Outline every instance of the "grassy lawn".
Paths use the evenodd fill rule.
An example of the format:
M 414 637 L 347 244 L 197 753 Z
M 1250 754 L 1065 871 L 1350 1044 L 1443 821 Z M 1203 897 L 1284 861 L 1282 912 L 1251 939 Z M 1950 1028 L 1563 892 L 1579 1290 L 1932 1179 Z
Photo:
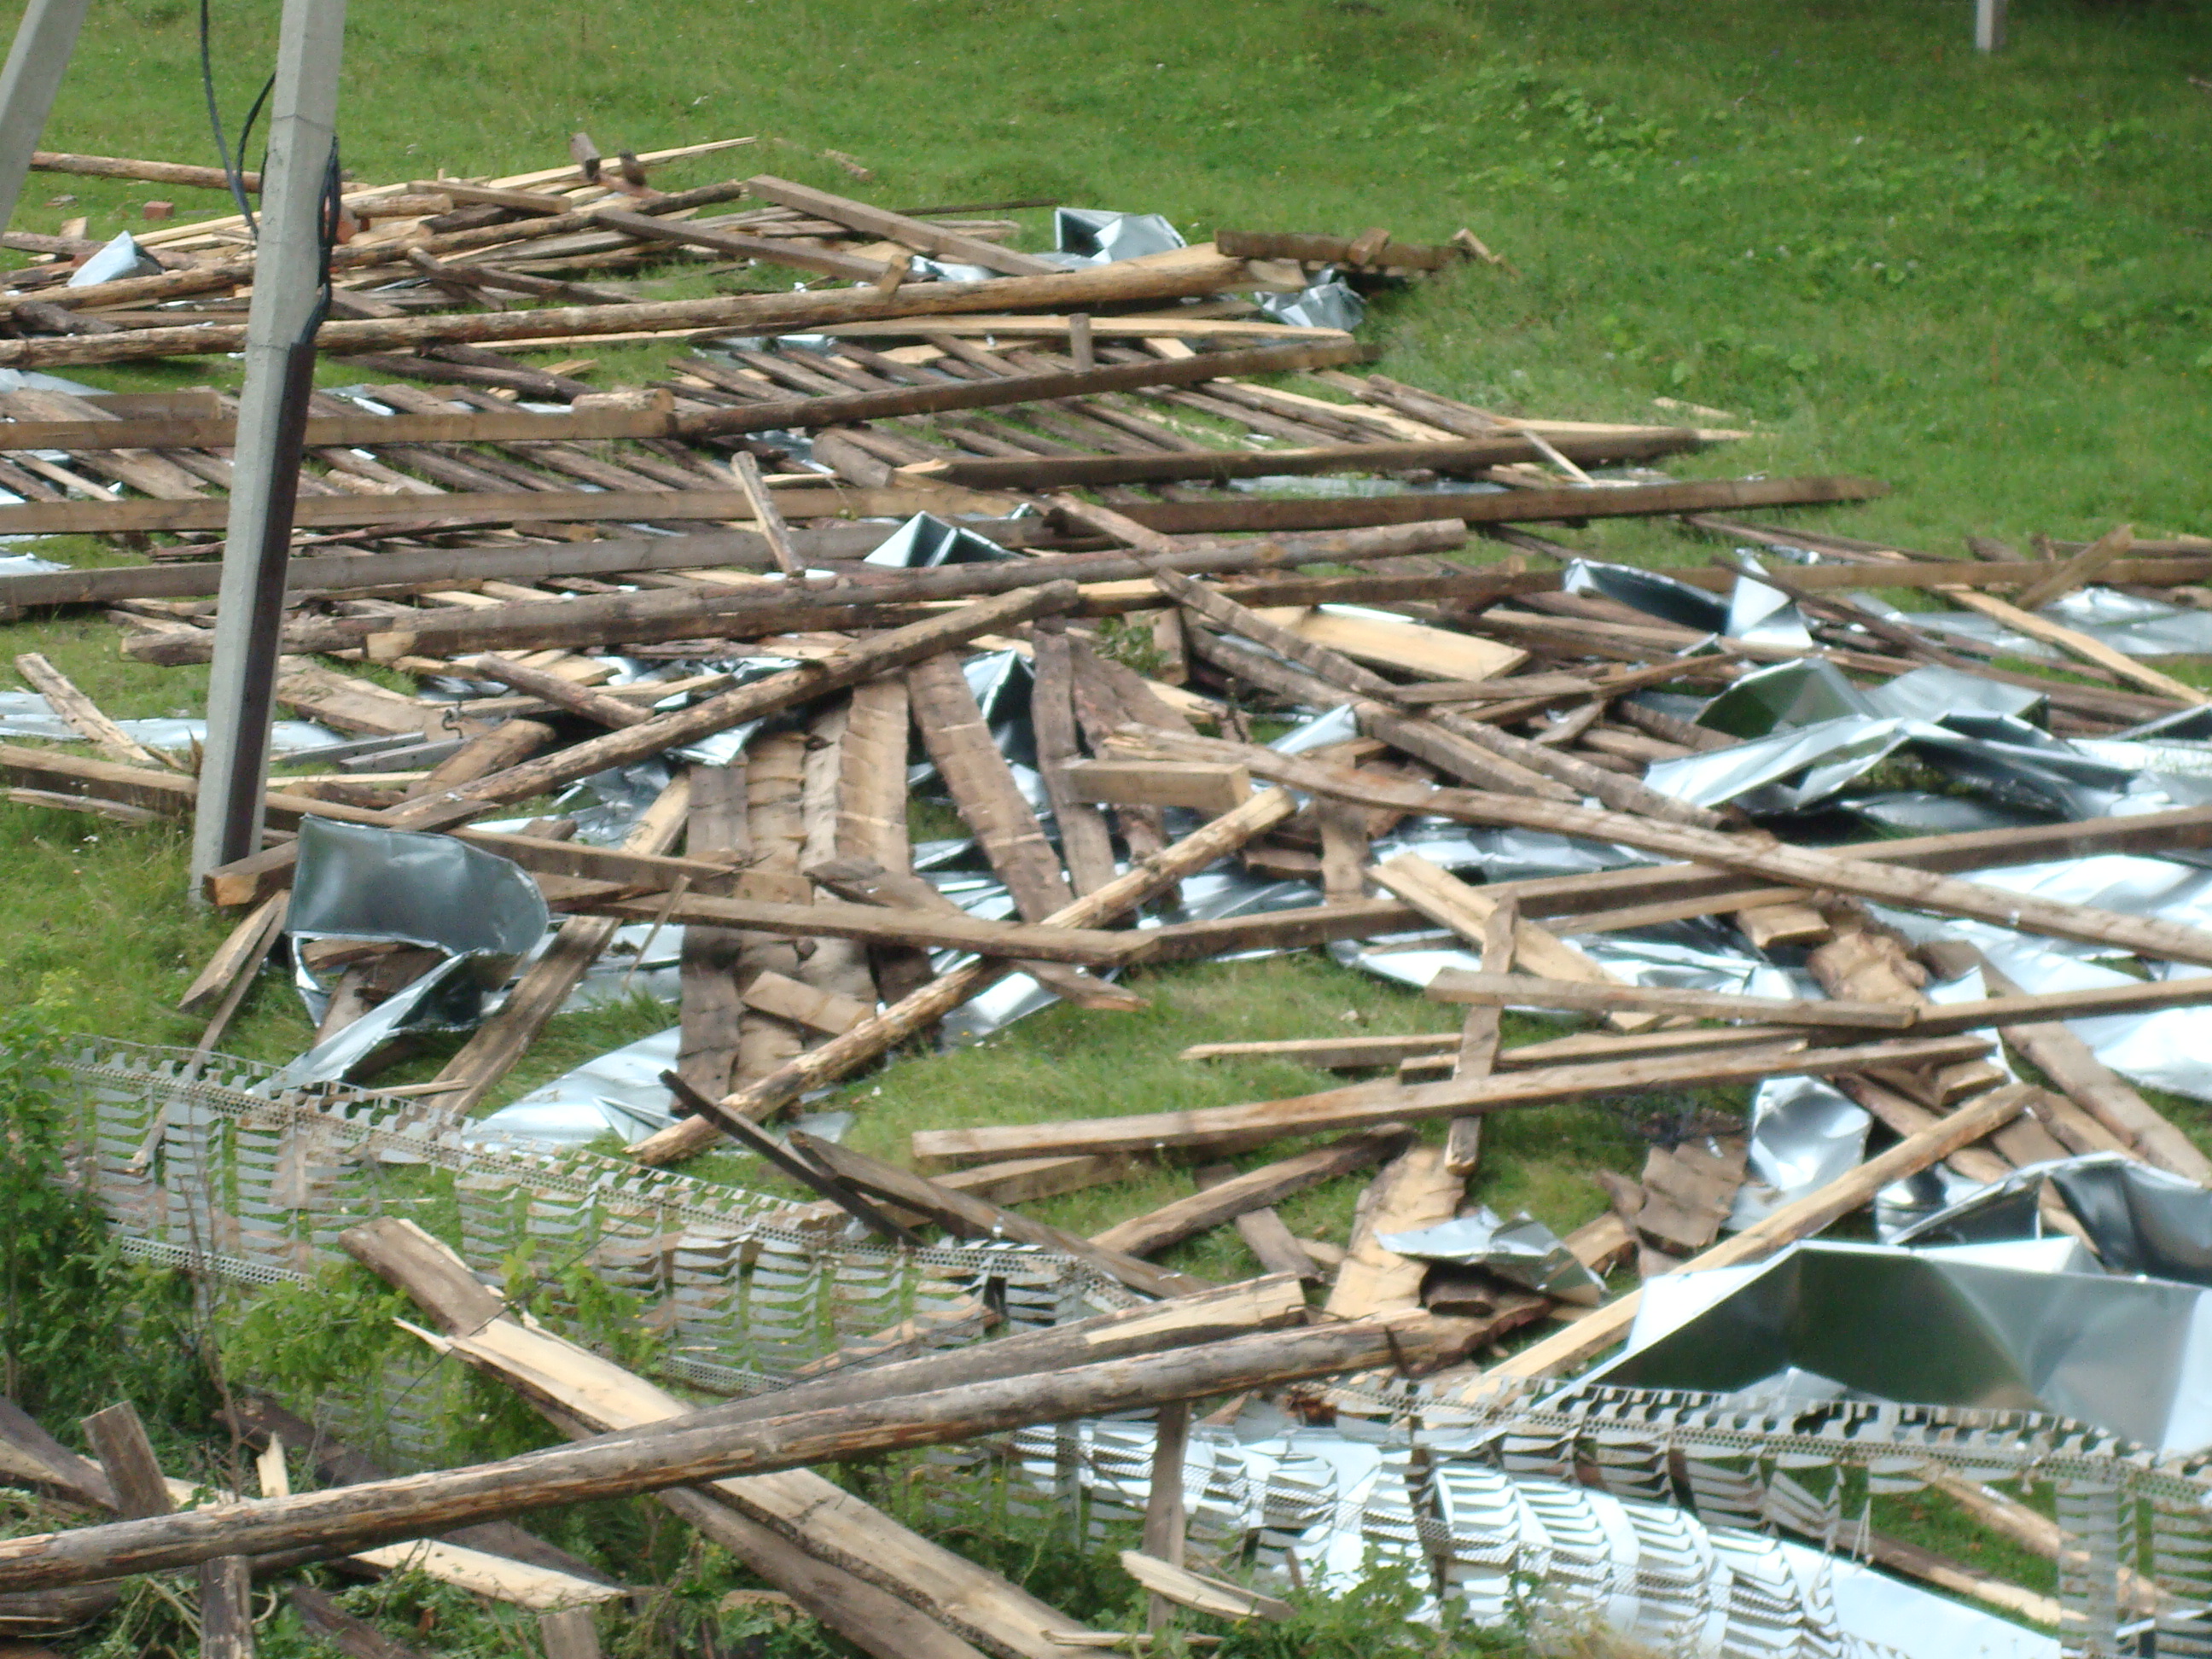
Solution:
M 1659 398 L 1702 404 L 1755 435 L 1681 463 L 1685 474 L 1852 472 L 1887 480 L 1893 495 L 1806 521 L 1949 553 L 1965 535 L 2088 537 L 2124 519 L 2146 535 L 2205 531 L 2212 519 L 2212 297 L 2207 282 L 2212 99 L 2188 77 L 2212 73 L 2203 5 L 2023 0 L 2003 57 L 1975 55 L 1966 3 L 1595 1 L 1568 10 L 1526 0 L 1236 0 L 1208 7 L 1042 0 L 741 0 L 469 9 L 393 0 L 355 10 L 341 121 L 345 164 L 362 183 L 554 166 L 578 127 L 611 154 L 752 132 L 788 139 L 670 169 L 672 187 L 766 169 L 899 208 L 1036 197 L 1170 215 L 1194 241 L 1222 227 L 1443 237 L 1468 226 L 1513 267 L 1466 269 L 1378 303 L 1365 331 L 1387 349 L 1380 371 L 1507 411 L 1590 419 L 1675 420 Z M 1109 1017 L 1057 1007 L 977 1048 L 860 1082 L 860 1146 L 896 1155 L 919 1127 L 1222 1103 L 1327 1087 L 1320 1075 L 1286 1065 L 1191 1068 L 1173 1055 L 1198 1040 L 1445 1028 L 1451 1012 L 1310 957 L 1146 975 L 1147 1012 Z M 46 994 L 76 1027 L 157 1042 L 192 1039 L 173 1000 L 227 926 L 185 902 L 183 836 L 0 805 L 10 896 L 0 938 L 0 995 Z M 119 0 L 95 12 L 45 143 L 57 149 L 212 162 L 198 83 L 196 9 L 178 0 Z M 1500 1119 L 1477 1194 L 1568 1228 L 1600 1207 L 1589 1167 L 1633 1167 L 1642 1145 L 1621 1114 L 1579 1107 Z M 205 673 L 123 662 L 110 623 L 91 618 L 14 624 L 9 649 L 45 651 L 118 717 L 198 711 Z M 78 215 L 106 237 L 161 196 L 190 213 L 224 208 L 211 192 L 33 174 L 15 228 L 49 233 Z M 507 1093 L 665 1023 L 664 1010 L 630 1006 L 557 1022 Z M 276 7 L 218 9 L 216 55 L 226 109 L 242 111 L 271 57 Z M 258 1058 L 289 1058 L 309 1034 L 295 998 L 274 979 L 260 987 L 226 1046 Z M 1616 558 L 1702 562 L 1713 551 L 1662 525 L 1616 521 L 1565 538 Z M 1188 1188 L 1165 1176 L 1040 1207 L 1054 1220 L 1088 1229 Z M 70 373 L 115 389 L 234 382 L 234 364 L 199 362 Z M 1357 1186 L 1342 1182 L 1285 1206 L 1294 1230 L 1341 1237 Z M 662 373 L 665 351 L 610 347 L 590 374 L 607 386 Z M 1251 1266 L 1230 1234 L 1188 1246 L 1176 1265 L 1224 1276 Z M 866 185 L 817 157 L 831 146 L 874 170 Z M 124 554 L 75 544 L 58 556 L 122 562 Z M 1041 246 L 1048 215 L 1020 216 Z M 429 1076 L 430 1054 L 392 1078 Z

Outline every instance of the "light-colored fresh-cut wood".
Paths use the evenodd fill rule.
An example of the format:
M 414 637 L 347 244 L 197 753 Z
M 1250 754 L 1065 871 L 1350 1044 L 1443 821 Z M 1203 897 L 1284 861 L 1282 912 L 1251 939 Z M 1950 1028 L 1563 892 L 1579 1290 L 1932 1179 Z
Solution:
M 1268 608 L 1260 614 L 1310 641 L 1354 659 L 1429 680 L 1480 680 L 1505 675 L 1527 660 L 1527 652 L 1498 642 L 1410 622 L 1341 615 L 1320 608 Z
M 1601 1014 L 1625 1008 L 1701 1018 L 1747 1020 L 1778 1025 L 1834 1026 L 1852 1029 L 1900 1030 L 1915 1025 L 1914 1008 L 1883 1002 L 1777 999 L 1707 992 L 1678 988 L 1589 983 L 1522 975 L 1441 969 L 1427 986 L 1427 995 L 1437 1000 L 1499 1007 L 1554 1008 Z
M 1598 1064 L 1553 1066 L 1410 1087 L 1391 1082 L 1359 1084 L 1309 1096 L 1236 1105 L 1088 1119 L 915 1132 L 911 1144 L 917 1163 L 932 1165 L 1024 1156 L 1142 1151 L 1157 1147 L 1205 1148 L 1243 1143 L 1260 1137 L 1282 1137 L 1506 1109 L 1596 1094 L 1743 1083 L 1773 1075 L 1825 1076 L 1887 1066 L 1947 1063 L 1986 1053 L 1982 1039 L 1964 1036 L 1899 1041 L 1834 1048 L 1769 1047 Z
M 1329 1316 L 1349 1319 L 1419 1307 L 1427 1262 L 1399 1255 L 1381 1245 L 1377 1235 L 1417 1231 L 1452 1219 L 1464 1188 L 1464 1178 L 1446 1170 L 1442 1148 L 1418 1144 L 1405 1150 L 1377 1175 L 1353 1231 L 1346 1258 L 1339 1268 L 1324 1310 Z
M 1185 807 L 1212 816 L 1230 810 L 1250 796 L 1252 786 L 1249 772 L 1241 766 L 1191 763 L 1094 760 L 1078 761 L 1066 766 L 1063 773 L 1073 799 L 1085 802 Z
M 742 993 L 744 1002 L 750 1007 L 832 1036 L 848 1030 L 874 1012 L 873 1006 L 768 970 L 753 976 Z

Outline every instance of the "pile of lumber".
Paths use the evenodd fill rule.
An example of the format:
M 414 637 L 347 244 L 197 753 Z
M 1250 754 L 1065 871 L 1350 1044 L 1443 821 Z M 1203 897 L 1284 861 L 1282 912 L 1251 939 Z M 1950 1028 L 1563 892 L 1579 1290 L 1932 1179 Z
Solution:
M 1281 1389 L 1325 1412 L 1324 1379 L 1422 1372 L 1447 1397 L 1574 1369 L 1621 1340 L 1644 1278 L 1758 1260 L 1939 1162 L 1976 1181 L 2072 1152 L 2112 1151 L 2203 1183 L 2212 1165 L 2063 1022 L 2212 1001 L 2212 978 L 2146 979 L 2112 989 L 1929 1004 L 1921 986 L 1966 968 L 1956 942 L 1909 950 L 1869 906 L 1984 922 L 2157 962 L 2212 965 L 2212 932 L 2001 890 L 1969 878 L 2003 865 L 2212 845 L 2212 808 L 1812 848 L 1654 788 L 1646 769 L 1734 742 L 1638 699 L 1650 690 L 1712 694 L 1777 661 L 1815 660 L 1864 684 L 1939 662 L 2043 694 L 2055 732 L 2104 736 L 2207 698 L 2037 611 L 2092 580 L 2174 593 L 2212 576 L 2212 543 L 2100 541 L 1948 559 L 1714 514 L 1868 498 L 1880 487 L 1850 478 L 1668 480 L 1649 465 L 1735 434 L 1516 418 L 1370 374 L 1358 341 L 1265 320 L 1239 295 L 1300 286 L 1316 265 L 1418 275 L 1461 255 L 1389 239 L 1223 236 L 1212 246 L 1069 271 L 1010 248 L 1011 221 L 884 210 L 763 175 L 658 196 L 642 157 L 507 179 L 416 181 L 357 193 L 325 349 L 377 377 L 363 401 L 318 398 L 284 622 L 283 708 L 368 740 L 380 768 L 274 781 L 264 848 L 206 878 L 238 923 L 186 995 L 214 1047 L 281 939 L 304 817 L 453 836 L 529 871 L 562 924 L 500 1007 L 418 1093 L 464 1114 L 493 1096 L 626 922 L 683 927 L 679 1121 L 632 1150 L 660 1164 L 735 1140 L 811 1192 L 791 1218 L 917 1245 L 932 1229 L 1060 1251 L 1149 1301 L 1135 1314 L 828 1375 L 705 1413 L 519 1319 L 427 1237 L 379 1223 L 348 1245 L 422 1304 L 439 1349 L 520 1388 L 574 1446 L 403 1481 L 354 1467 L 325 1490 L 252 1502 L 173 1514 L 118 1451 L 95 1471 L 15 1424 L 9 1444 L 45 1486 L 121 1520 L 0 1546 L 0 1594 L 60 1595 L 129 1573 L 199 1565 L 212 1606 L 266 1565 L 481 1534 L 545 1504 L 647 1491 L 871 1652 L 1064 1655 L 1104 1642 L 805 1472 L 807 1466 L 1103 1412 L 1158 1408 L 1163 1462 L 1141 1582 L 1194 1607 L 1243 1592 L 1180 1580 L 1177 1430 L 1189 1401 Z M 1468 951 L 1480 969 L 1437 975 L 1426 994 L 1465 1011 L 1455 1030 L 1205 1045 L 1191 1063 L 1262 1054 L 1369 1077 L 1240 1105 L 917 1132 L 904 1164 L 761 1125 L 879 1063 L 1014 973 L 1103 1018 L 1144 1006 L 1122 969 L 1354 940 Z M 1594 1307 L 1385 1245 L 1465 1209 L 1492 1112 L 1743 1086 L 1779 1074 L 1828 1079 L 1871 1113 L 1887 1144 L 1845 1176 L 1722 1240 L 1746 1168 L 1742 1122 L 1723 1113 L 1675 1127 L 1565 1247 L 1621 1292 Z M 0 529 L 167 538 L 142 563 L 0 577 L 8 615 L 100 607 L 144 664 L 208 660 L 233 405 L 213 392 L 131 398 L 21 392 L 0 398 Z M 1634 515 L 1822 557 L 1762 576 L 1800 605 L 1811 644 L 1707 636 L 1562 583 L 1573 549 L 1516 526 Z M 147 236 L 164 273 L 75 291 L 21 271 L 6 365 L 69 364 L 234 349 L 238 325 L 209 319 L 252 270 L 220 221 Z M 42 660 L 25 672 L 100 755 L 0 746 L 10 796 L 137 821 L 189 816 L 196 792 Z M 1699 916 L 1802 951 L 1826 998 L 1785 1000 L 1628 985 L 1571 941 Z M 1419 819 L 1549 835 L 1644 855 L 1626 869 L 1479 884 L 1378 840 Z M 916 871 L 906 817 L 909 759 L 926 757 L 1014 912 L 970 916 Z M 2063 672 L 2007 668 L 1840 602 L 1849 587 L 1914 588 L 2002 622 L 2064 653 Z M 503 831 L 473 827 L 595 775 L 659 757 L 673 778 L 616 847 L 581 843 L 557 815 Z M 844 285 L 659 302 L 574 278 L 684 258 L 793 267 Z M 1082 1237 L 1019 1206 L 1121 1178 L 1144 1161 L 1188 1166 L 1188 1194 Z M 1138 927 L 1188 878 L 1223 866 L 1318 889 L 1300 908 Z M 507 354 L 641 337 L 681 343 L 662 382 L 607 394 Z M 985 650 L 1026 659 L 1039 812 L 963 669 Z M 325 1037 L 424 969 L 423 953 L 349 947 Z M 1152 1258 L 1231 1224 L 1270 1278 L 1218 1287 Z M 1327 1181 L 1369 1183 L 1345 1237 L 1296 1237 L 1274 1206 Z M 1255 722 L 1339 710 L 1338 739 L 1291 755 L 1259 743 Z M 910 568 L 867 560 L 920 514 L 955 550 Z M 1548 1009 L 1587 1028 L 1509 1045 L 1504 1008 Z M 677 751 L 757 726 L 734 760 L 686 764 Z M 1992 1030 L 2051 1086 L 2013 1085 L 1991 1053 Z M 1468 1358 L 1518 1331 L 1553 1327 L 1486 1371 Z M 1725 595 L 1737 570 L 1720 559 L 1673 574 Z M 923 280 L 914 257 L 988 269 L 978 281 Z M 1293 476 L 1366 481 L 1327 494 L 1282 486 Z M 638 659 L 689 666 L 638 682 Z

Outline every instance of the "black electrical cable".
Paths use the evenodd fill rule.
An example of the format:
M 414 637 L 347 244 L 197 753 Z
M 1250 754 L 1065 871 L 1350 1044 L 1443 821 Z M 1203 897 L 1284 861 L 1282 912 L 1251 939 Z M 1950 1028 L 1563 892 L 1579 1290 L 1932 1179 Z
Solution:
M 201 0 L 199 13 L 199 47 L 204 96 L 218 157 L 230 191 L 250 230 L 258 234 L 258 224 L 244 185 L 243 160 L 250 131 L 273 89 L 275 77 L 272 73 L 251 106 L 240 136 L 238 159 L 234 161 L 224 132 L 216 88 L 212 63 L 210 0 Z

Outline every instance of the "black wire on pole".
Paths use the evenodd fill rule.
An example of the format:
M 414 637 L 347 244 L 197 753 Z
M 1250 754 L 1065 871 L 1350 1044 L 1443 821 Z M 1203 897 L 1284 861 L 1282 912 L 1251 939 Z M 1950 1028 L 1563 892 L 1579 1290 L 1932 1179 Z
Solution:
M 275 75 L 269 77 L 250 108 L 240 133 L 235 162 L 224 132 L 215 83 L 212 62 L 210 0 L 200 0 L 198 24 L 201 70 L 204 101 L 217 154 L 228 188 L 251 232 L 258 235 L 258 224 L 244 183 L 243 161 L 252 129 L 273 90 Z

